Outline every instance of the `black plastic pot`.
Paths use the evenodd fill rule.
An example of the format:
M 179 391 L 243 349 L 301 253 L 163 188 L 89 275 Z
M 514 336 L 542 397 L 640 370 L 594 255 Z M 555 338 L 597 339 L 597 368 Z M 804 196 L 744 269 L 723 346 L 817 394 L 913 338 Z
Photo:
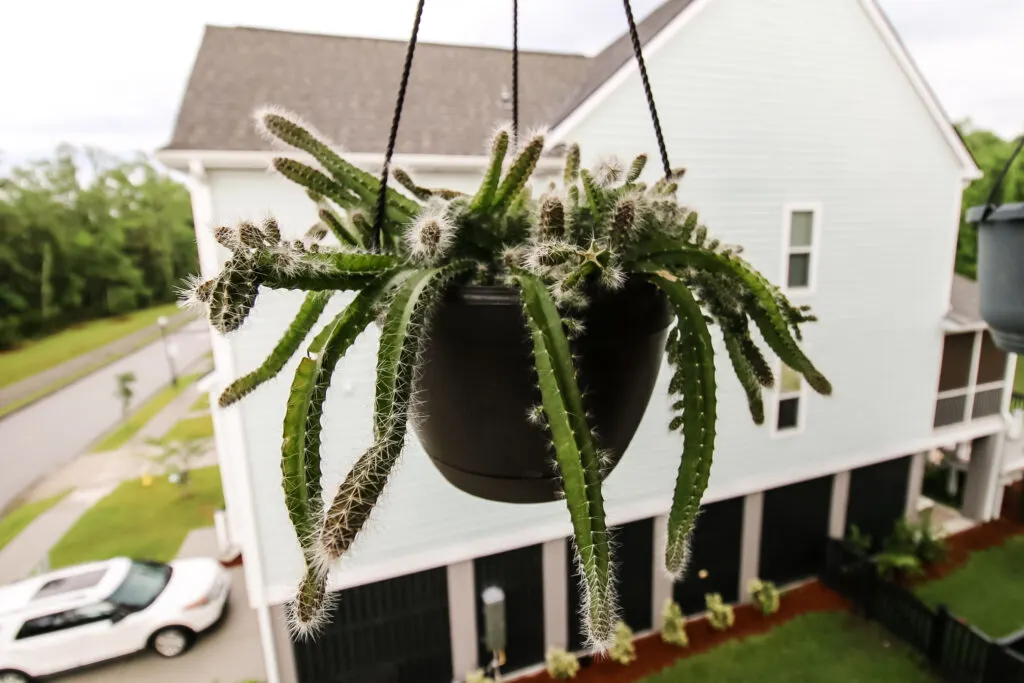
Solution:
M 997 208 L 981 206 L 969 209 L 966 216 L 968 222 L 978 224 L 978 274 L 981 315 L 989 326 L 996 345 L 1008 352 L 1024 354 L 1024 203 L 1002 205 Z
M 431 460 L 446 479 L 461 490 L 484 499 L 515 503 L 531 503 L 557 500 L 561 487 L 546 431 L 526 419 L 530 408 L 540 403 L 530 339 L 518 290 L 504 287 L 468 286 L 452 290 L 433 317 L 418 384 L 418 408 L 414 427 Z M 619 292 L 596 294 L 582 318 L 586 332 L 571 344 L 577 360 L 578 379 L 599 447 L 611 451 L 613 461 L 605 472 L 610 472 L 628 446 L 645 411 L 659 371 L 671 315 L 666 299 L 653 285 L 632 281 Z

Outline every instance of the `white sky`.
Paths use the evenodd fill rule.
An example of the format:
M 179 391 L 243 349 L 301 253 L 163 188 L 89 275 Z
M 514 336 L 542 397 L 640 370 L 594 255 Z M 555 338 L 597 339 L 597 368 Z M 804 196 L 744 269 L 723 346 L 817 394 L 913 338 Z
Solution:
M 406 39 L 416 0 L 290 0 L 281 3 L 262 0 L 179 0 L 159 3 L 118 0 L 33 0 L 25 2 L 2 0 L 4 18 L 0 25 L 0 151 L 9 163 L 49 153 L 56 144 L 96 145 L 118 153 L 139 149 L 150 151 L 166 143 L 206 23 Z M 1011 137 L 1024 130 L 1024 0 L 879 0 L 952 119 L 970 118 L 978 125 Z M 526 48 L 594 53 L 626 28 L 620 0 L 520 0 L 520 42 Z M 512 0 L 427 0 L 421 40 L 508 46 Z M 632 0 L 636 15 L 645 15 L 662 0 Z

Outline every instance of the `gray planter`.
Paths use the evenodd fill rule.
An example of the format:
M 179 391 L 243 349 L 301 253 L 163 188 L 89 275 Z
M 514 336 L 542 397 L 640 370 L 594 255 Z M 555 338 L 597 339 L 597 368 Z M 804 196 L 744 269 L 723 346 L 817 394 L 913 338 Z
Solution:
M 1002 205 L 996 208 L 982 206 L 969 208 L 966 217 L 967 222 L 978 224 L 979 239 L 978 254 L 978 279 L 980 287 L 980 304 L 982 316 L 989 326 L 996 345 L 1008 352 L 1024 354 L 1024 203 Z

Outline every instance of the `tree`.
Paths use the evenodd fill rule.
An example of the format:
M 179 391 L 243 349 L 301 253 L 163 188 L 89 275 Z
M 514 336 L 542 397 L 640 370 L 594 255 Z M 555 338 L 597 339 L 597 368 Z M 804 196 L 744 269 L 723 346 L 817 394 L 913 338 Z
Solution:
M 122 421 L 126 421 L 128 417 L 131 404 L 134 394 L 133 386 L 137 379 L 133 372 L 129 371 L 116 375 L 116 389 L 115 394 L 121 402 L 122 410 Z
M 165 442 L 158 439 L 147 439 L 146 443 L 153 449 L 143 452 L 143 457 L 151 463 L 159 468 L 161 475 L 172 477 L 180 487 L 187 487 L 190 481 L 189 475 L 194 461 L 204 455 L 210 449 L 210 439 L 185 440 Z
M 967 121 L 956 126 L 983 173 L 984 177 L 974 181 L 966 189 L 963 196 L 963 213 L 970 207 L 982 205 L 987 201 L 997 178 L 1006 165 L 1020 138 L 1008 141 L 989 131 L 973 128 L 971 122 Z M 956 257 L 956 272 L 972 279 L 977 277 L 978 238 L 976 225 L 969 224 L 961 217 Z M 1007 174 L 1000 193 L 993 201 L 999 203 L 1024 202 L 1024 154 L 1017 158 Z

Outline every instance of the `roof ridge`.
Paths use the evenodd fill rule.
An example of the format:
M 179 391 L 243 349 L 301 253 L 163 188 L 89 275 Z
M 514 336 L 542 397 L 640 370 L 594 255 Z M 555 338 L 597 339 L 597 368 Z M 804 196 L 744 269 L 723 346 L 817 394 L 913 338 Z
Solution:
M 204 29 L 214 29 L 226 31 L 251 31 L 351 41 L 362 41 L 406 45 L 406 39 L 385 38 L 370 36 L 348 35 L 310 31 L 306 31 L 239 25 L 205 24 Z M 511 47 L 507 48 L 489 45 L 477 45 L 417 40 L 417 46 L 429 46 L 473 50 L 481 50 L 512 53 Z M 520 47 L 519 51 L 520 55 L 529 54 L 587 60 L 594 58 L 581 52 L 564 52 L 534 49 L 524 49 Z

